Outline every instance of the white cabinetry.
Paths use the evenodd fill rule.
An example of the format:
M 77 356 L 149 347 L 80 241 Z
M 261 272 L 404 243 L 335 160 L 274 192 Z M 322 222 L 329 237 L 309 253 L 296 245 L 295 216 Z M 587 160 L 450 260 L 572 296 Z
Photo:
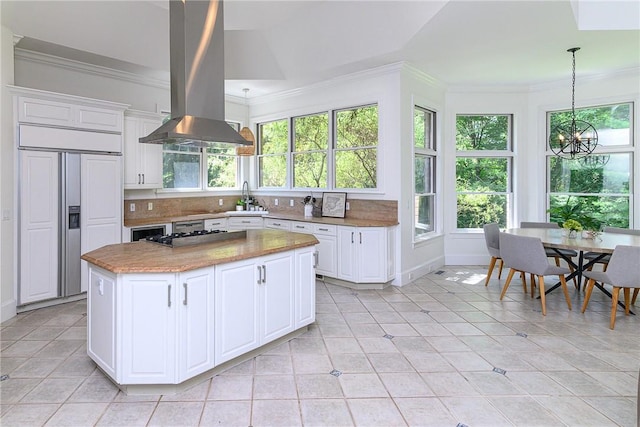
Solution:
M 294 330 L 294 290 L 293 286 L 294 270 L 293 252 L 285 252 L 263 257 L 221 265 L 216 268 L 215 323 L 215 363 L 219 364 L 245 353 Z
M 295 315 L 294 320 L 296 329 L 310 324 L 315 321 L 315 313 L 316 291 L 314 265 L 314 255 L 317 253 L 313 247 L 308 247 L 295 250 L 295 292 L 294 294 L 296 299 L 294 303 L 295 309 Z
M 227 218 L 216 218 L 214 219 L 208 219 L 204 220 L 204 226 L 205 230 L 227 230 Z
M 357 283 L 385 283 L 392 279 L 395 268 L 393 261 L 393 244 L 392 227 L 357 227 L 337 226 L 337 278 Z
M 19 266 L 20 281 L 19 294 L 19 302 L 23 304 L 58 297 L 59 217 L 58 199 L 59 195 L 59 157 L 58 153 L 35 151 L 20 151 L 20 191 Z
M 233 230 L 260 229 L 263 228 L 263 217 L 234 216 L 227 219 L 227 225 L 228 229 Z
M 118 312 L 120 320 L 119 330 L 122 334 L 119 349 L 122 364 L 121 377 L 116 380 L 122 384 L 169 384 L 175 382 L 176 340 L 176 315 L 175 274 L 162 273 L 164 274 L 130 274 L 123 277 L 122 283 L 118 283 L 118 292 L 120 292 Z
M 162 124 L 161 115 L 129 110 L 125 113 L 124 124 L 124 161 L 125 165 L 124 184 L 125 189 L 137 189 L 162 188 L 162 145 L 139 143 L 139 138 L 148 135 Z
M 88 316 L 87 329 L 87 350 L 90 357 L 112 378 L 116 378 L 116 306 L 116 279 L 112 274 L 93 266 L 90 270 L 89 285 L 92 289 L 88 292 L 87 309 L 93 316 Z
M 214 321 L 214 268 L 203 268 L 179 274 L 177 289 L 178 297 L 176 302 L 179 313 L 177 333 L 178 337 L 178 383 L 208 370 L 214 367 L 214 333 L 213 329 Z
M 269 218 L 264 218 L 264 228 L 277 229 L 290 231 L 291 229 L 291 221 Z
M 337 242 L 336 237 L 337 229 L 336 225 L 314 224 L 313 233 L 319 242 L 316 246 L 317 255 L 316 266 L 316 273 L 319 274 L 331 277 L 337 277 Z
M 81 154 L 81 213 L 80 217 L 81 231 L 81 253 L 85 253 L 106 245 L 120 243 L 121 239 L 122 219 L 123 215 L 122 208 L 121 157 L 95 154 Z M 81 291 L 86 292 L 88 288 L 87 262 L 81 261 Z

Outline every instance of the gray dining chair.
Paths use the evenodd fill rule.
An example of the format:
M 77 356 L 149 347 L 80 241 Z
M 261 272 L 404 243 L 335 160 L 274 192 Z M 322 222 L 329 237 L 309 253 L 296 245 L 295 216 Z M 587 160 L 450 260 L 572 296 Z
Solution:
M 616 313 L 620 290 L 623 290 L 625 302 L 625 314 L 628 315 L 630 310 L 630 304 L 635 303 L 635 297 L 640 286 L 640 247 L 634 246 L 618 245 L 615 248 L 608 264 L 607 272 L 593 271 L 589 271 L 583 272 L 583 275 L 589 279 L 582 308 L 584 314 L 596 282 L 606 283 L 612 285 L 612 306 L 610 320 L 610 329 L 614 329 L 616 317 Z M 634 295 L 634 299 L 630 302 L 630 290 L 635 288 Z
M 500 255 L 499 237 L 500 231 L 497 223 L 490 223 L 483 226 L 486 245 L 488 251 L 491 257 L 486 279 L 485 286 L 487 286 L 491 277 L 494 268 L 497 261 L 500 260 L 498 278 L 500 280 L 504 262 Z
M 505 264 L 510 268 L 510 270 L 500 297 L 501 301 L 502 300 L 509 286 L 514 273 L 518 271 L 525 273 L 529 273 L 533 276 L 537 277 L 542 309 L 542 314 L 546 316 L 546 299 L 544 285 L 544 276 L 549 275 L 558 275 L 560 279 L 561 284 L 568 307 L 571 311 L 571 303 L 566 284 L 565 275 L 570 273 L 570 269 L 549 264 L 541 239 L 534 237 L 519 236 L 506 233 L 500 233 L 500 242 L 501 254 Z
M 569 249 L 559 249 L 555 250 L 551 248 L 545 248 L 545 252 L 547 257 L 554 258 L 556 266 L 560 266 L 560 261 L 561 257 L 559 253 L 569 258 L 572 258 L 578 256 L 577 251 Z M 554 229 L 558 229 L 560 228 L 559 224 L 551 222 L 526 222 L 524 221 L 520 223 L 520 228 L 535 228 Z M 573 278 L 574 286 L 578 286 L 577 280 Z M 574 270 L 572 266 L 569 266 L 570 271 L 573 272 Z
M 636 235 L 640 235 L 640 230 L 622 228 L 616 227 L 606 226 L 601 230 L 605 233 L 626 234 Z M 596 259 L 602 255 L 602 253 L 596 252 L 586 252 L 583 256 L 585 260 L 591 261 Z M 609 263 L 611 256 L 610 254 L 607 254 L 595 262 L 596 263 L 603 264 L 603 271 L 607 271 L 607 264 Z M 593 263 L 587 270 L 592 271 Z M 637 298 L 637 291 L 633 293 Z M 635 303 L 635 296 L 634 301 Z

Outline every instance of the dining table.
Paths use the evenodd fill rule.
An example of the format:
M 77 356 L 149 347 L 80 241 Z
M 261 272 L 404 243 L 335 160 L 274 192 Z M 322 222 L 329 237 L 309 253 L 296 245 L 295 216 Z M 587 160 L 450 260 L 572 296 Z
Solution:
M 582 273 L 590 268 L 608 254 L 612 254 L 617 245 L 640 246 L 640 235 L 600 232 L 590 235 L 583 236 L 581 232 L 575 237 L 569 237 L 568 230 L 560 228 L 511 228 L 504 230 L 504 232 L 520 236 L 535 237 L 540 239 L 544 247 L 554 250 L 573 270 L 566 278 L 567 282 L 575 277 L 579 287 L 582 282 Z M 560 249 L 574 250 L 578 253 L 577 262 L 570 257 L 562 253 Z M 600 255 L 585 262 L 584 253 L 593 252 Z M 610 297 L 611 293 L 600 283 L 595 283 L 598 289 Z M 545 294 L 549 293 L 560 286 L 560 281 L 548 289 Z M 620 301 L 619 305 L 624 306 Z

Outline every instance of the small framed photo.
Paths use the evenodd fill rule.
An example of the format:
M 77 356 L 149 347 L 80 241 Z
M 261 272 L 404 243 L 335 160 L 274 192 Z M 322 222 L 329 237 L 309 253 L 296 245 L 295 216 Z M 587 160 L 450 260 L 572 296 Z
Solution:
M 345 218 L 346 193 L 327 193 L 323 193 L 322 214 L 323 217 L 332 217 Z

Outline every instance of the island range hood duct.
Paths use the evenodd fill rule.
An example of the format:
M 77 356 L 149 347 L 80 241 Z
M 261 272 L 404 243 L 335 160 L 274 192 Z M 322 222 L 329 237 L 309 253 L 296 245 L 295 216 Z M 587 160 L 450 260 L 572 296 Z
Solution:
M 170 0 L 170 36 L 171 118 L 148 136 L 139 138 L 139 143 L 169 143 L 204 147 L 217 146 L 221 143 L 240 145 L 251 145 L 225 121 L 224 66 L 224 41 L 223 2 L 219 0 L 204 1 L 198 0 Z

